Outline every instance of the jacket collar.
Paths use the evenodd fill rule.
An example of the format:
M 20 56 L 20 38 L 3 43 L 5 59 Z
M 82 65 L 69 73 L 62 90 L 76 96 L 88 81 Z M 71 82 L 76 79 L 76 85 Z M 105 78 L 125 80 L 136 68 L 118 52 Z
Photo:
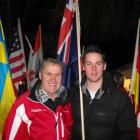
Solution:
M 103 79 L 103 81 L 102 85 L 96 93 L 94 100 L 95 99 L 101 99 L 102 97 L 105 93 L 108 94 L 109 94 L 110 90 L 110 89 L 112 86 L 112 81 L 109 74 L 106 72 L 104 72 Z M 83 94 L 85 94 L 88 98 L 90 96 L 88 92 L 87 91 L 87 84 L 86 80 L 87 80 L 86 76 L 84 76 L 81 83 L 81 86 Z
M 89 99 L 90 97 L 90 96 L 89 92 L 87 88 L 87 83 L 86 81 L 84 85 L 82 85 L 82 90 L 84 95 L 85 94 Z M 104 93 L 104 90 L 101 88 L 103 87 L 99 88 L 100 89 L 96 92 L 94 100 L 95 99 L 100 99 Z
M 54 101 L 53 101 L 47 93 L 40 88 L 40 82 L 38 84 L 37 82 L 33 88 L 32 90 L 31 88 L 31 92 L 29 96 L 30 99 L 43 104 L 47 106 L 52 110 L 55 111 L 58 105 L 62 105 L 62 107 L 65 103 L 66 105 L 68 93 L 65 87 L 61 86 L 57 93 L 56 92 L 56 97 Z

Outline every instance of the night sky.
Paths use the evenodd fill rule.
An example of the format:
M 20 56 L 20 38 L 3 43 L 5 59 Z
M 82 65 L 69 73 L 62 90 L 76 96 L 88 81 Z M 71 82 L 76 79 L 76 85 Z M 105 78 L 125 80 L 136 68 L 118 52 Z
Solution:
M 79 0 L 80 19 L 81 29 L 81 50 L 85 46 L 92 44 L 99 44 L 106 53 L 107 55 L 107 64 L 108 64 L 107 68 L 109 71 L 117 68 L 129 63 L 133 61 L 134 52 L 136 37 L 137 27 L 138 21 L 138 17 L 140 17 L 139 10 L 140 0 L 116 0 L 118 1 L 111 0 L 105 1 L 107 0 Z M 18 16 L 21 20 L 21 23 L 23 34 L 26 34 L 30 40 L 33 47 L 34 45 L 35 37 L 39 24 L 43 25 L 42 26 L 42 38 L 44 54 L 44 57 L 56 57 L 56 50 L 59 36 L 59 32 L 66 0 L 35 0 L 37 1 L 31 0 L 0 0 L 1 3 L 0 8 L 0 15 L 1 15 L 7 42 L 8 48 L 12 43 L 12 32 L 16 25 Z M 29 53 L 29 49 L 24 39 L 24 41 L 27 58 Z

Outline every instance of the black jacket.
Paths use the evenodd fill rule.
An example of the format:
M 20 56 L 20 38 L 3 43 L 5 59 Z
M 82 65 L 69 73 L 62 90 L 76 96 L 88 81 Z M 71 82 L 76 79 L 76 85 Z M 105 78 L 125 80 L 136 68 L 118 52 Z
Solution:
M 136 140 L 137 135 L 136 128 L 136 117 L 134 111 L 134 109 L 129 98 L 126 93 L 122 90 L 113 86 L 112 81 L 108 75 L 105 75 L 103 80 L 103 84 L 102 86 L 97 92 L 94 99 L 92 100 L 91 101 L 90 95 L 87 89 L 86 88 L 86 79 L 82 81 L 83 102 L 84 106 L 85 134 L 86 140 Z M 80 107 L 80 103 L 79 90 L 78 85 L 74 85 L 76 86 L 72 88 L 71 93 L 71 101 L 73 110 L 74 120 L 74 125 L 73 129 L 72 140 L 81 140 L 81 122 Z

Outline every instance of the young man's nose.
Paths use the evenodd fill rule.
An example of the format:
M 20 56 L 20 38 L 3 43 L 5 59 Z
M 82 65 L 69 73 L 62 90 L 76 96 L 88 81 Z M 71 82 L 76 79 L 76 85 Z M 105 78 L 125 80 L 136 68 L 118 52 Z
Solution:
M 91 70 L 96 70 L 97 67 L 96 64 L 92 64 L 91 68 L 93 69 Z

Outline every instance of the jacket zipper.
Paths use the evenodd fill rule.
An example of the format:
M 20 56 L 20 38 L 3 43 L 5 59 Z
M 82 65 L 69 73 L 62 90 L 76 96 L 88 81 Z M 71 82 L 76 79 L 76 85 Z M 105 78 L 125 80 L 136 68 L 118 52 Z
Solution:
M 56 136 L 57 140 L 59 140 L 59 134 L 58 121 L 58 111 L 55 116 L 55 114 L 54 114 L 56 121 L 55 125 L 56 131 Z
M 62 138 L 64 138 L 64 124 L 62 118 L 62 113 L 60 113 L 60 116 L 61 126 Z

